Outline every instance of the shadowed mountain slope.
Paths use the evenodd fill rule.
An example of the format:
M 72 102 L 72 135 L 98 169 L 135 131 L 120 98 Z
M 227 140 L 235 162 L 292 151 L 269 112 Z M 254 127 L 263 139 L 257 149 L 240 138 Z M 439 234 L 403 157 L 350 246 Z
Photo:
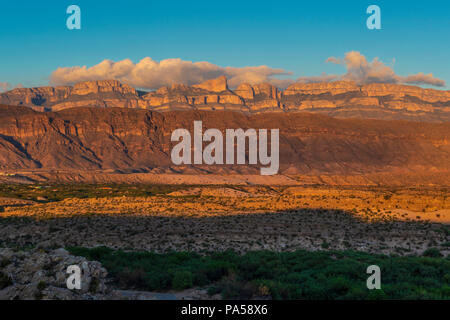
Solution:
M 203 129 L 218 128 L 224 133 L 227 128 L 280 129 L 280 174 L 364 174 L 382 172 L 447 173 L 450 169 L 450 123 L 422 123 L 418 122 L 346 119 L 337 119 L 326 116 L 308 113 L 268 113 L 251 115 L 238 112 L 220 111 L 171 111 L 162 113 L 145 110 L 118 108 L 105 109 L 93 108 L 76 108 L 55 112 L 37 112 L 25 107 L 0 106 L 0 169 L 4 172 L 22 170 L 42 171 L 57 170 L 75 170 L 87 173 L 93 170 L 112 170 L 116 172 L 204 173 L 227 174 L 233 173 L 248 174 L 259 174 L 259 166 L 238 165 L 210 166 L 174 166 L 169 156 L 174 143 L 170 141 L 171 133 L 178 128 L 185 128 L 193 132 L 193 121 L 203 120 Z

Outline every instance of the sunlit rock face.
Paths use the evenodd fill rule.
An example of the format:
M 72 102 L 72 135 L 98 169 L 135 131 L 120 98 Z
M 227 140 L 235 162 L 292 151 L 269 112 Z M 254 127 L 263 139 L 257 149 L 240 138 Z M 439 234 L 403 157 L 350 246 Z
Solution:
M 432 123 L 392 120 L 338 119 L 318 114 L 298 112 L 275 112 L 247 113 L 223 110 L 181 110 L 161 112 L 131 108 L 73 108 L 55 112 L 37 112 L 25 107 L 0 105 L 0 172 L 66 170 L 78 170 L 86 177 L 94 175 L 97 170 L 118 170 L 122 172 L 151 172 L 156 169 L 163 173 L 184 172 L 197 169 L 190 166 L 175 166 L 170 157 L 174 144 L 171 140 L 172 132 L 179 128 L 185 128 L 192 133 L 194 121 L 202 121 L 204 129 L 217 128 L 224 134 L 228 128 L 279 129 L 280 174 L 291 173 L 320 175 L 341 174 L 401 173 L 406 175 L 410 173 L 436 174 L 445 177 L 450 170 L 449 154 L 450 150 L 450 123 Z M 195 172 L 259 174 L 259 166 L 243 165 L 206 165 Z
M 26 106 L 36 111 L 58 111 L 71 108 L 83 107 L 148 109 L 157 111 L 192 110 L 226 110 L 249 113 L 280 112 L 308 112 L 324 114 L 339 118 L 363 118 L 389 120 L 399 119 L 432 122 L 441 122 L 450 121 L 450 91 L 426 89 L 414 86 L 379 83 L 359 85 L 351 81 L 344 81 L 313 83 L 295 83 L 282 90 L 268 83 L 253 84 L 243 83 L 236 88 L 229 88 L 226 77 L 222 76 L 196 85 L 175 84 L 150 92 L 140 91 L 116 80 L 86 81 L 70 86 L 27 88 L 19 88 L 0 94 L 0 103 L 7 105 Z

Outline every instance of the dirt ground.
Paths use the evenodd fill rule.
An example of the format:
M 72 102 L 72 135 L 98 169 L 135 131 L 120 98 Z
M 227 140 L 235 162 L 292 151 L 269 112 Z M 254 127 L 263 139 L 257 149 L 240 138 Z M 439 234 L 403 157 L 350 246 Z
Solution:
M 289 251 L 299 249 L 317 250 L 330 249 L 352 249 L 377 253 L 418 254 L 431 247 L 437 247 L 446 255 L 450 250 L 450 203 L 447 189 L 419 189 L 318 187 L 276 186 L 195 186 L 182 189 L 164 195 L 141 197 L 116 196 L 97 198 L 67 198 L 57 202 L 41 203 L 2 198 L 0 205 L 4 208 L 0 215 L 0 242 L 5 245 L 54 247 L 77 246 L 106 246 L 117 248 L 163 252 L 172 250 L 183 251 L 217 251 L 232 249 L 242 252 L 257 250 Z

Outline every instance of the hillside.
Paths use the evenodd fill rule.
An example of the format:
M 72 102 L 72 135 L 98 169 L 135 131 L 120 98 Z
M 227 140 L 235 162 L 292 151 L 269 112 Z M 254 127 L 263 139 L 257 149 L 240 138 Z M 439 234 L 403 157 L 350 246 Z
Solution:
M 442 178 L 450 171 L 450 123 L 422 123 L 418 122 L 346 119 L 337 119 L 326 116 L 308 113 L 268 113 L 252 115 L 227 111 L 169 111 L 163 113 L 136 109 L 112 108 L 108 110 L 96 108 L 74 108 L 57 112 L 37 112 L 25 107 L 0 106 L 0 170 L 5 174 L 13 172 L 47 172 L 60 170 L 81 172 L 88 176 L 97 171 L 116 173 L 154 173 L 165 174 L 177 173 L 192 174 L 207 173 L 220 175 L 227 174 L 259 174 L 259 167 L 246 165 L 201 166 L 175 166 L 171 163 L 170 151 L 174 144 L 170 140 L 171 132 L 178 128 L 186 128 L 192 131 L 194 120 L 203 120 L 203 128 L 219 128 L 223 133 L 225 128 L 280 128 L 280 173 L 287 175 L 338 175 L 391 174 L 418 174 L 435 175 Z

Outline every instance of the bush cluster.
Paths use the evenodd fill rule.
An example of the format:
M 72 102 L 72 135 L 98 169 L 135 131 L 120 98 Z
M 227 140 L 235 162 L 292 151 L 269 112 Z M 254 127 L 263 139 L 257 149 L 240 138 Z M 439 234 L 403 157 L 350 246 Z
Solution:
M 351 251 L 320 251 L 316 252 L 300 251 L 279 253 L 266 251 L 251 252 L 241 255 L 231 251 L 203 255 L 189 252 L 176 252 L 161 254 L 146 252 L 126 252 L 103 247 L 94 249 L 78 248 L 68 248 L 71 253 L 101 262 L 119 286 L 125 289 L 138 289 L 151 291 L 180 290 L 195 287 L 207 287 L 210 294 L 220 293 L 224 298 L 233 299 L 265 298 L 282 299 L 450 299 L 450 258 L 442 257 L 434 250 L 428 252 L 423 257 L 411 256 L 405 257 L 380 255 Z M 374 264 L 381 267 L 382 290 L 368 290 L 366 286 L 367 275 L 366 270 L 368 266 Z

